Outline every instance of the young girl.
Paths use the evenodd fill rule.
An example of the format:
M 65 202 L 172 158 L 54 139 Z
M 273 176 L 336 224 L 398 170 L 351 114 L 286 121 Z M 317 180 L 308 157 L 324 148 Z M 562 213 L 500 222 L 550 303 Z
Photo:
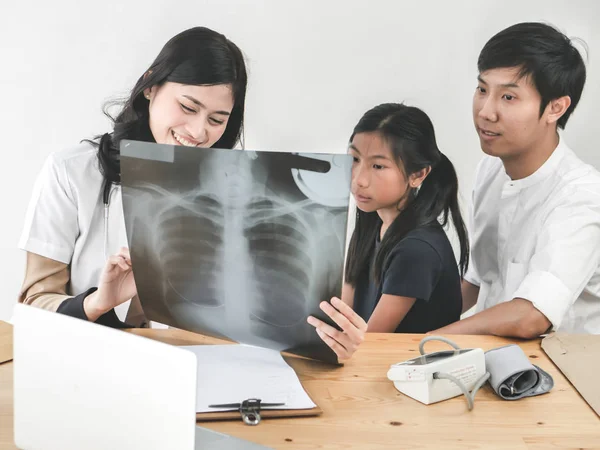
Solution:
M 401 104 L 382 104 L 368 111 L 360 120 L 351 136 L 349 151 L 354 160 L 352 175 L 352 191 L 358 208 L 355 229 L 349 245 L 342 301 L 353 309 L 367 324 L 369 332 L 391 332 L 424 333 L 459 320 L 462 304 L 460 283 L 468 262 L 468 238 L 457 200 L 458 182 L 453 165 L 437 147 L 433 126 L 428 116 L 421 110 Z M 361 335 L 352 340 L 348 335 L 315 321 L 317 327 L 331 346 L 349 347 L 348 354 L 352 353 L 360 343 Z M 458 235 L 460 246 L 460 257 L 458 266 L 450 243 L 443 229 L 450 216 Z
M 85 141 L 76 147 L 50 155 L 37 181 L 27 215 L 19 247 L 27 251 L 26 273 L 19 301 L 114 327 L 144 325 L 145 319 L 137 298 L 127 245 L 120 190 L 119 143 L 124 138 L 167 144 L 208 147 L 233 148 L 242 135 L 247 77 L 243 56 L 238 47 L 219 33 L 203 27 L 196 27 L 178 34 L 167 43 L 145 73 L 140 77 L 116 119 L 112 131 L 93 141 Z

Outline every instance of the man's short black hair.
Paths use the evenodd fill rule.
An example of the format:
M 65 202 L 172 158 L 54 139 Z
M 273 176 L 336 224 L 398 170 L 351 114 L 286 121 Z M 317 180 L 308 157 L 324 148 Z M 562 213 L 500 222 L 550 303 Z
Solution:
M 564 114 L 558 121 L 558 127 L 564 129 L 569 118 L 579 102 L 586 79 L 586 68 L 580 52 L 573 46 L 571 39 L 555 28 L 549 25 L 541 23 L 519 23 L 501 31 L 490 39 L 485 45 L 478 58 L 478 69 L 481 74 L 489 69 L 518 67 L 520 77 L 529 77 L 541 96 L 540 118 L 550 101 L 565 96 L 569 96 L 572 102 Z

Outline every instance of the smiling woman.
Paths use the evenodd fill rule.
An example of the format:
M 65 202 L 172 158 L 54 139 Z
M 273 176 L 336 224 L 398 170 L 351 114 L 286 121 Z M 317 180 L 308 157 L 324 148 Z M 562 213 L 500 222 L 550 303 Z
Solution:
M 177 145 L 211 147 L 223 134 L 234 106 L 233 93 L 230 85 L 195 86 L 169 82 L 159 86 L 154 86 L 148 89 L 145 93 L 146 98 L 150 101 L 150 128 L 153 136 L 157 142 Z
M 37 180 L 19 246 L 27 252 L 26 275 L 18 301 L 114 327 L 144 326 L 146 321 L 137 299 L 127 244 L 120 191 L 119 143 L 124 139 L 130 139 L 176 145 L 233 148 L 242 137 L 247 77 L 245 63 L 240 49 L 223 35 L 204 27 L 196 27 L 180 33 L 167 42 L 155 60 L 138 80 L 113 123 L 112 131 L 67 150 L 51 154 Z

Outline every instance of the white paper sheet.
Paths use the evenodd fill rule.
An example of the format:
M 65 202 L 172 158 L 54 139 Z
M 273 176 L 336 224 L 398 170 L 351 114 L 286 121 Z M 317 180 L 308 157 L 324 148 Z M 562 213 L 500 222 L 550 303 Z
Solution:
M 181 347 L 189 350 L 196 354 L 198 362 L 198 375 L 197 398 L 196 402 L 197 412 L 210 412 L 231 410 L 236 408 L 209 408 L 213 404 L 238 403 L 244 400 L 252 398 L 260 399 L 264 403 L 286 403 L 274 409 L 310 409 L 316 406 L 311 400 L 301 384 L 295 372 L 285 361 L 279 352 L 263 348 L 244 345 L 199 345 Z

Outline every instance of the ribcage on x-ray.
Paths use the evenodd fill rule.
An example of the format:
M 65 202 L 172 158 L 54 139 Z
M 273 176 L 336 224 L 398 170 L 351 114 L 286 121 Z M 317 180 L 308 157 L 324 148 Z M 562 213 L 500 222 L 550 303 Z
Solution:
M 305 307 L 310 288 L 311 279 L 310 274 L 312 269 L 311 244 L 308 235 L 309 230 L 298 215 L 288 208 L 269 199 L 255 199 L 247 205 L 248 214 L 245 219 L 244 235 L 248 241 L 255 282 L 256 301 L 252 313 L 255 318 L 268 324 L 281 327 L 290 326 L 304 319 Z
M 181 300 L 204 306 L 217 306 L 223 303 L 222 292 L 216 274 L 223 270 L 221 254 L 223 246 L 222 232 L 223 222 L 223 209 L 219 202 L 213 197 L 204 195 L 195 197 L 192 202 L 182 205 L 174 205 L 164 211 L 160 214 L 158 222 L 160 230 L 159 237 L 159 258 L 161 262 L 162 269 L 170 288 L 177 293 Z
M 262 196 L 254 196 L 243 202 L 208 194 L 197 194 L 193 196 L 187 196 L 185 201 L 168 206 L 159 214 L 158 229 L 156 234 L 160 264 L 166 283 L 165 289 L 171 293 L 166 300 L 171 306 L 183 303 L 199 307 L 198 314 L 209 314 L 205 307 L 224 307 L 223 312 L 204 319 L 234 321 L 254 329 L 255 333 L 265 336 L 272 336 L 268 328 L 290 327 L 303 322 L 306 315 L 306 303 L 310 301 L 313 261 L 310 229 L 300 215 L 298 206 Z

